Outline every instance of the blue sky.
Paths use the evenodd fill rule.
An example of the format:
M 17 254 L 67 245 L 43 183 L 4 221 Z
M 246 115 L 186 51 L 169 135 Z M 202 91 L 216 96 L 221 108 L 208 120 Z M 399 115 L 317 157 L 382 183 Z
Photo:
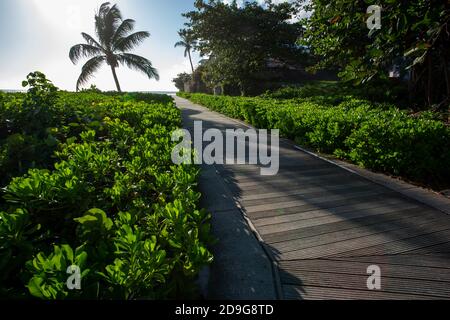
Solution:
M 0 0 L 0 89 L 21 89 L 20 83 L 30 71 L 40 70 L 61 89 L 74 90 L 84 60 L 74 66 L 67 56 L 71 45 L 83 42 L 80 32 L 86 32 L 95 36 L 93 20 L 95 11 L 103 1 L 91 0 Z M 143 30 L 149 31 L 152 35 L 135 52 L 151 60 L 160 73 L 161 81 L 150 80 L 141 74 L 123 67 L 118 68 L 118 75 L 123 89 L 128 91 L 137 90 L 147 91 L 162 90 L 176 90 L 171 81 L 178 73 L 190 70 L 189 63 L 184 57 L 182 48 L 174 48 L 174 43 L 178 41 L 177 31 L 183 26 L 184 19 L 180 14 L 192 9 L 194 0 L 119 0 L 111 2 L 118 4 L 125 18 L 136 19 L 136 31 Z M 105 65 L 89 83 L 95 83 L 101 90 L 114 90 L 115 86 L 110 70 Z M 194 63 L 200 59 L 194 54 Z

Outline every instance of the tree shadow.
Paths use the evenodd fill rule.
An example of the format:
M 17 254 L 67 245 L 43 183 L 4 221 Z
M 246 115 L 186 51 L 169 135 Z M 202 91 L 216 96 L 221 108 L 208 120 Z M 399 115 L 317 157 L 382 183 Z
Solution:
M 261 165 L 213 165 L 219 176 L 214 179 L 223 179 L 229 192 L 228 197 L 236 202 L 254 230 L 267 255 L 276 265 L 274 277 L 280 297 L 292 299 L 331 298 L 353 298 L 362 299 L 448 297 L 445 287 L 450 281 L 450 218 L 443 213 L 331 163 L 293 148 L 292 143 L 282 139 L 280 146 L 280 170 L 276 176 L 260 176 Z M 189 106 L 182 111 L 186 127 L 192 129 L 194 120 L 203 120 L 203 129 L 214 128 L 222 130 L 246 127 L 226 117 L 210 113 L 202 107 Z M 386 290 L 381 292 L 368 291 L 366 284 L 367 272 L 365 268 L 372 264 L 383 265 L 383 277 L 387 282 Z M 247 221 L 239 220 L 239 227 L 229 229 L 227 247 L 234 241 L 236 247 L 249 241 L 239 241 L 239 234 L 246 230 Z M 250 264 L 245 253 L 254 249 L 243 247 L 241 253 L 234 256 L 232 261 L 238 265 Z M 255 147 L 247 139 L 246 144 L 247 150 Z M 210 205 L 212 210 L 219 207 L 213 200 Z M 215 225 L 228 224 L 225 220 Z M 435 278 L 435 269 L 441 277 Z

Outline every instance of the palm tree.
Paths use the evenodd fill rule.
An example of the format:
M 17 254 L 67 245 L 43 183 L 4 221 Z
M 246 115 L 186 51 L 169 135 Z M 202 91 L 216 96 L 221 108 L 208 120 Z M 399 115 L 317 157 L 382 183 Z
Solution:
M 117 5 L 110 6 L 109 1 L 101 5 L 95 16 L 95 28 L 98 41 L 88 34 L 82 33 L 83 37 L 87 43 L 74 45 L 70 50 L 69 56 L 72 62 L 76 64 L 80 58 L 91 58 L 84 64 L 76 86 L 77 91 L 101 66 L 105 62 L 110 66 L 118 92 L 122 92 L 120 86 L 115 69 L 119 67 L 119 63 L 128 67 L 144 73 L 150 79 L 154 78 L 159 81 L 159 76 L 157 70 L 153 67 L 151 62 L 145 58 L 128 52 L 139 44 L 150 35 L 147 31 L 133 32 L 135 21 L 131 19 L 127 19 L 123 20 L 121 13 Z
M 184 47 L 185 49 L 184 53 L 184 57 L 188 56 L 189 58 L 190 63 L 192 71 L 192 73 L 194 73 L 194 69 L 191 55 L 191 51 L 196 43 L 194 37 L 193 39 L 192 33 L 185 29 L 181 29 L 178 33 L 181 39 L 181 41 L 177 42 L 174 47 Z

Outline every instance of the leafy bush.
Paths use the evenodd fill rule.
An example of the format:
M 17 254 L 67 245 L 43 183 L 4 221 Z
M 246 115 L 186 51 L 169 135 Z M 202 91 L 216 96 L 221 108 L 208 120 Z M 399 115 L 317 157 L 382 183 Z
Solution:
M 124 101 L 141 101 L 149 103 L 161 103 L 165 104 L 169 103 L 173 101 L 173 98 L 168 95 L 164 94 L 157 94 L 153 93 L 151 94 L 139 92 L 129 92 L 124 94 L 120 94 L 116 92 L 111 92 L 113 93 L 107 93 L 107 95 L 120 97 Z
M 171 133 L 181 125 L 180 111 L 174 106 L 171 98 L 145 94 L 122 96 L 100 94 L 95 92 L 71 93 L 48 90 L 49 85 L 39 74 L 36 89 L 20 95 L 5 94 L 0 97 L 1 121 L 10 125 L 1 137 L 2 155 L 0 169 L 4 172 L 14 172 L 3 190 L 2 210 L 0 214 L 0 296 L 25 298 L 32 296 L 43 299 L 72 299 L 76 298 L 105 299 L 170 298 L 191 297 L 197 294 L 195 282 L 199 269 L 211 262 L 212 257 L 206 246 L 211 242 L 209 214 L 197 208 L 200 194 L 195 190 L 199 171 L 195 166 L 172 165 L 171 152 L 175 144 L 171 139 Z M 31 116 L 33 103 L 41 103 L 46 116 L 35 123 L 32 129 L 25 126 L 24 120 Z M 80 269 L 81 290 L 72 290 L 65 284 L 74 265 Z M 24 146 L 30 146 L 29 151 L 17 152 Z
M 322 104 L 320 100 L 298 99 L 284 100 L 259 97 L 255 98 L 216 96 L 181 93 L 179 95 L 211 109 L 248 122 L 257 127 L 280 129 L 281 134 L 302 144 L 312 147 L 319 151 L 334 154 L 368 168 L 407 178 L 440 189 L 448 188 L 450 179 L 450 128 L 440 121 L 434 120 L 435 116 L 429 112 L 414 117 L 387 104 L 374 104 L 367 101 L 349 97 L 337 104 Z
M 327 105 L 334 106 L 350 99 L 359 99 L 369 101 L 375 105 L 384 104 L 388 103 L 403 107 L 407 107 L 408 101 L 408 93 L 407 86 L 400 82 L 395 82 L 391 80 L 378 80 L 368 84 L 363 84 L 355 86 L 350 83 L 330 81 L 321 81 L 309 82 L 301 86 L 295 87 L 285 87 L 273 92 L 268 92 L 262 95 L 261 98 L 280 99 L 295 99 L 303 101 L 307 100 Z

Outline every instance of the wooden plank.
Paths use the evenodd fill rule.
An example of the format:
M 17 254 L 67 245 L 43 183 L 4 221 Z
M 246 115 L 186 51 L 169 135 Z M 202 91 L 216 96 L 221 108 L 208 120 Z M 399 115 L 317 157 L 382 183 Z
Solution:
M 344 171 L 342 172 L 337 172 L 330 169 L 326 169 L 319 172 L 294 176 L 293 173 L 281 175 L 277 175 L 276 177 L 264 176 L 256 176 L 252 178 L 241 179 L 237 179 L 234 177 L 224 178 L 225 181 L 235 184 L 239 184 L 239 187 L 243 189 L 257 185 L 260 185 L 264 183 L 270 183 L 270 184 L 278 182 L 281 183 L 287 183 L 296 184 L 315 181 L 322 183 L 327 183 L 327 181 L 337 181 L 340 179 L 345 179 L 342 181 L 366 181 L 368 180 L 358 176 L 353 176 L 349 173 Z
M 280 276 L 283 284 L 320 287 L 345 289 L 372 292 L 367 287 L 367 283 L 368 275 L 354 274 L 342 274 L 322 272 L 312 271 L 297 271 L 295 275 L 291 275 L 283 271 Z M 412 279 L 398 278 L 386 276 L 381 273 L 381 292 L 401 294 L 416 295 L 431 296 L 437 298 L 441 298 L 450 299 L 450 288 L 449 283 L 445 282 L 416 279 Z
M 288 181 L 284 178 L 276 176 L 271 179 L 267 184 L 271 186 L 283 186 L 286 188 L 297 186 L 312 185 L 323 185 L 338 184 L 338 183 L 342 184 L 343 180 L 346 176 L 341 173 L 333 173 L 327 176 L 319 177 L 307 177 L 299 176 L 295 179 Z M 258 188 L 262 185 L 260 181 L 253 181 L 236 183 L 231 179 L 223 179 L 227 182 L 229 182 L 231 187 L 233 187 L 233 185 L 237 186 L 242 190 L 246 190 L 250 191 Z M 362 177 L 359 181 L 363 181 Z
M 323 198 L 328 200 L 333 197 L 340 196 L 335 200 L 339 200 L 344 198 L 348 195 L 359 194 L 363 192 L 380 193 L 391 191 L 382 187 L 375 187 L 371 185 L 367 185 L 363 186 L 349 187 L 345 188 L 336 190 L 319 190 L 303 193 L 298 193 L 295 195 L 290 195 L 272 198 L 265 198 L 253 200 L 245 200 L 241 199 L 240 202 L 245 207 L 261 206 L 265 204 L 288 202 L 299 200 L 306 200 Z
M 312 237 L 289 241 L 276 243 L 269 245 L 277 252 L 284 253 L 301 249 L 322 245 L 331 244 L 336 242 L 359 238 L 401 229 L 406 229 L 412 225 L 417 226 L 429 224 L 433 221 L 443 221 L 438 216 L 436 217 L 428 216 L 427 220 L 421 215 L 414 217 L 406 217 L 403 219 L 372 225 L 369 227 L 355 228 L 342 231 L 328 233 Z
M 278 190 L 288 190 L 300 187 L 323 186 L 344 185 L 350 182 L 363 182 L 367 183 L 368 180 L 361 177 L 354 178 L 350 178 L 346 175 L 334 173 L 326 176 L 304 177 L 300 175 L 294 179 L 287 180 L 286 178 L 274 177 L 269 181 L 263 183 L 259 181 L 254 181 L 242 183 L 238 183 L 231 180 L 223 180 L 229 183 L 228 184 L 230 188 L 237 190 L 240 192 L 249 192 L 268 187 L 276 188 Z
M 299 272 L 307 271 L 324 272 L 328 273 L 362 275 L 367 277 L 367 267 L 371 265 L 378 265 L 381 270 L 381 276 L 408 279 L 418 279 L 432 281 L 438 281 L 450 283 L 450 269 L 446 268 L 423 266 L 418 266 L 391 264 L 389 259 L 382 257 L 375 257 L 365 262 L 336 260 L 328 259 L 296 260 L 279 261 L 279 269 L 281 273 L 285 273 L 300 279 L 292 281 L 300 281 L 301 275 Z
M 294 179 L 296 174 L 306 177 L 326 176 L 328 174 L 336 172 L 336 168 L 329 166 L 320 166 L 322 167 L 310 168 L 306 167 L 305 170 L 290 171 L 286 170 L 277 172 L 277 178 Z M 261 175 L 259 171 L 247 174 L 238 174 L 231 171 L 227 174 L 223 174 L 224 179 L 230 179 L 238 183 L 243 183 L 251 181 L 258 181 L 262 182 L 272 180 L 274 176 L 265 176 Z M 346 171 L 343 172 L 347 173 Z
M 347 199 L 326 201 L 321 203 L 314 204 L 310 203 L 292 207 L 284 208 L 280 208 L 255 212 L 245 212 L 253 219 L 261 219 L 261 218 L 278 216 L 290 214 L 294 214 L 309 211 L 324 209 L 330 210 L 338 207 L 350 205 L 360 205 L 366 203 L 372 204 L 368 207 L 378 207 L 380 202 L 387 203 L 389 204 L 400 199 L 396 194 L 380 194 L 378 195 L 374 195 L 352 198 Z
M 248 206 L 244 207 L 246 212 L 254 212 L 271 210 L 282 209 L 299 206 L 306 205 L 326 203 L 333 201 L 345 200 L 363 197 L 368 196 L 374 196 L 384 194 L 394 194 L 390 191 L 367 191 L 355 192 L 350 194 L 342 195 L 333 195 L 321 196 L 314 198 L 309 198 L 306 200 L 302 200 L 284 201 L 278 202 L 274 199 L 273 203 L 260 205 Z
M 260 170 L 262 166 L 258 165 L 224 165 L 223 169 L 218 171 L 223 177 L 230 176 L 243 177 L 260 176 Z M 323 162 L 318 162 L 314 159 L 311 159 L 303 161 L 296 161 L 294 165 L 286 166 L 280 166 L 279 173 L 298 173 L 304 171 L 321 169 L 330 168 L 334 168 L 334 166 L 328 163 Z
M 283 254 L 279 254 L 279 259 L 284 260 L 307 259 L 340 256 L 354 256 L 384 254 L 394 254 L 399 250 L 406 250 L 410 247 L 424 246 L 442 242 L 441 238 L 450 236 L 449 226 L 440 221 L 434 221 L 429 224 L 425 224 L 420 226 L 392 231 L 349 240 L 342 241 L 326 245 L 311 247 L 290 252 Z M 378 250 L 373 250 L 374 247 Z
M 438 253 L 449 254 L 449 258 L 450 260 L 450 239 L 448 239 L 448 242 L 444 243 L 414 250 L 408 251 L 408 254 L 429 254 Z M 449 265 L 450 265 L 450 261 L 449 260 Z
M 447 242 L 450 236 L 450 231 L 444 228 L 449 228 L 447 223 L 442 222 L 441 226 L 439 226 L 436 231 L 425 234 L 421 234 L 419 230 L 416 232 L 411 232 L 408 238 L 398 238 L 390 243 L 374 245 L 363 249 L 355 248 L 352 250 L 345 252 L 337 253 L 331 256 L 349 257 L 352 256 L 377 255 L 390 255 L 407 253 L 413 250 Z M 401 241 L 399 240 L 407 240 L 408 241 Z
M 280 144 L 280 164 L 282 164 L 280 169 L 282 170 L 288 167 L 294 167 L 312 164 L 325 165 L 329 165 L 331 164 L 321 161 L 317 161 L 317 158 L 306 153 L 299 152 L 298 150 L 290 147 L 281 148 Z M 246 173 L 247 172 L 253 172 L 259 168 L 259 165 L 239 164 L 224 164 L 226 165 L 221 165 L 220 170 L 225 171 L 233 171 Z
M 348 212 L 363 211 L 368 213 L 370 212 L 383 213 L 383 209 L 394 209 L 401 210 L 405 208 L 405 207 L 410 208 L 411 206 L 418 207 L 418 205 L 406 203 L 401 199 L 393 199 L 386 203 L 376 202 L 359 203 L 351 205 L 335 207 L 333 208 L 308 211 L 290 214 L 287 214 L 264 218 L 259 219 L 255 219 L 254 224 L 256 226 L 263 226 L 284 223 L 288 223 L 300 220 L 322 217 L 322 216 L 339 215 Z M 425 211 L 424 207 L 420 207 L 421 208 Z
M 382 292 L 378 291 L 358 290 L 339 289 L 339 288 L 318 287 L 287 285 L 283 285 L 283 290 L 284 298 L 288 300 L 430 300 L 435 299 L 435 297 L 420 295 L 400 294 L 396 293 Z
M 275 233 L 264 235 L 265 242 L 269 244 L 279 242 L 311 237 L 332 232 L 347 230 L 349 229 L 365 227 L 374 224 L 386 222 L 404 218 L 406 213 L 412 216 L 424 214 L 426 215 L 426 211 L 421 207 L 414 209 L 409 209 L 388 213 L 371 216 L 366 216 L 359 218 L 345 220 L 343 221 L 309 227 L 303 228 L 300 230 L 297 229 L 289 231 Z M 429 210 L 434 214 L 436 211 Z
M 370 183 L 357 181 L 355 182 L 351 182 L 347 184 L 327 186 L 305 186 L 294 188 L 288 188 L 284 190 L 270 186 L 269 187 L 256 189 L 249 192 L 240 192 L 240 199 L 245 201 L 254 200 L 277 198 L 285 196 L 290 196 L 302 194 L 308 194 L 316 192 L 332 192 L 336 190 L 340 190 L 357 187 L 365 187 L 371 185 Z
M 284 223 L 268 225 L 257 227 L 258 232 L 263 236 L 267 234 L 276 233 L 300 229 L 315 226 L 333 223 L 357 218 L 370 216 L 383 214 L 408 209 L 414 209 L 418 207 L 413 204 L 408 205 L 404 204 L 401 209 L 397 207 L 385 208 L 370 210 L 365 209 L 356 211 L 344 212 L 337 214 L 333 214 L 322 216 L 315 218 L 301 220 Z M 297 231 L 301 233 L 301 230 Z
M 450 289 L 450 254 L 437 255 L 442 252 L 446 253 L 450 245 L 450 222 L 442 214 L 419 203 L 332 164 L 318 159 L 310 154 L 293 149 L 292 145 L 282 141 L 280 148 L 280 174 L 274 177 L 260 176 L 260 165 L 217 165 L 218 179 L 225 179 L 227 188 L 232 191 L 234 200 L 239 200 L 246 214 L 250 218 L 277 259 L 288 259 L 278 261 L 282 272 L 283 288 L 287 297 L 325 298 L 414 299 L 448 297 Z M 197 107 L 189 114 L 183 114 L 185 120 L 205 119 L 204 128 L 216 127 L 222 130 L 233 127 L 246 127 L 224 116 Z M 367 264 L 381 265 L 383 292 L 368 291 L 364 285 L 367 278 L 366 269 Z M 317 260 L 299 260 L 298 257 L 306 258 L 325 257 Z M 253 148 L 254 144 L 246 143 Z
M 252 182 L 254 183 L 257 182 L 261 184 L 264 183 L 269 183 L 274 180 L 274 176 L 263 176 L 259 174 L 256 174 L 251 176 L 245 177 L 233 175 L 224 178 L 225 181 L 230 182 L 241 185 L 242 184 Z M 304 177 L 310 177 L 319 179 L 321 177 L 326 177 L 331 174 L 333 174 L 336 172 L 330 168 L 320 169 L 302 172 L 298 174 Z M 295 180 L 296 174 L 295 172 L 291 172 L 287 173 L 278 173 L 275 179 L 280 180 L 284 179 L 286 182 Z M 343 175 L 348 176 L 349 175 Z
M 336 260 L 354 262 L 358 263 L 359 262 L 373 264 L 383 263 L 387 263 L 391 265 L 396 265 L 418 267 L 424 267 L 443 268 L 450 269 L 450 257 L 447 255 L 443 255 L 435 254 L 431 255 L 409 254 L 403 254 L 401 255 L 388 255 L 372 256 L 350 257 L 335 257 L 331 259 Z

